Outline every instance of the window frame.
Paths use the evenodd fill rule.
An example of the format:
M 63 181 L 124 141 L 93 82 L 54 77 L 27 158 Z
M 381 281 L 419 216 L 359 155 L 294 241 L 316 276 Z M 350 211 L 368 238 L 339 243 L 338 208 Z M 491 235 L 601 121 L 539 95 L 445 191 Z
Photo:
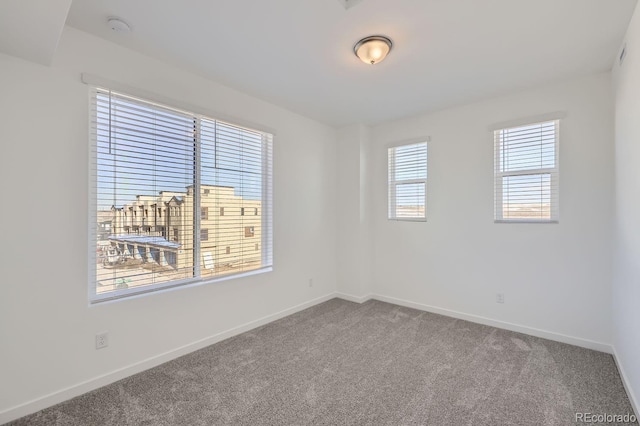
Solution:
M 164 291 L 231 280 L 269 272 L 273 270 L 274 255 L 273 250 L 273 145 L 276 132 L 269 128 L 233 118 L 222 117 L 218 114 L 212 114 L 199 108 L 195 107 L 94 76 L 83 74 L 82 81 L 89 86 L 88 97 L 89 140 L 91 145 L 88 151 L 90 179 L 89 185 L 88 258 L 88 301 L 90 306 L 105 302 L 117 301 Z M 200 258 L 202 253 L 200 245 L 200 231 L 202 224 L 200 218 L 200 209 L 196 209 L 193 221 L 194 241 L 194 276 L 189 278 L 124 289 L 117 289 L 102 294 L 97 293 L 96 263 L 98 256 L 95 243 L 97 229 L 95 222 L 98 210 L 97 201 L 97 137 L 94 126 L 95 116 L 92 110 L 96 90 L 110 91 L 165 108 L 192 115 L 199 121 L 200 117 L 248 130 L 262 135 L 262 210 L 261 223 L 262 229 L 261 246 L 266 249 L 261 252 L 261 267 L 237 273 L 212 277 L 203 277 L 200 273 Z M 194 188 L 196 188 L 194 196 L 200 206 L 200 146 L 193 155 L 196 165 Z M 172 241 L 174 236 L 169 233 L 178 229 L 166 229 L 166 239 Z M 165 214 L 170 217 L 169 207 Z M 134 208 L 133 214 L 138 216 Z
M 496 126 L 492 130 L 494 145 L 494 223 L 538 223 L 543 224 L 548 223 L 555 224 L 559 223 L 559 194 L 560 190 L 559 185 L 560 163 L 559 159 L 560 133 L 560 121 L 564 116 L 557 113 L 551 115 L 508 123 Z M 546 124 L 554 122 L 554 167 L 531 168 L 504 172 L 500 170 L 500 158 L 503 152 L 500 145 L 500 141 L 499 132 L 511 129 L 522 127 Z M 512 176 L 516 177 L 523 176 L 538 176 L 550 175 L 550 215 L 549 219 L 543 218 L 504 218 L 503 199 L 503 178 Z
M 429 136 L 422 138 L 418 138 L 395 143 L 387 146 L 387 191 L 388 195 L 387 200 L 388 207 L 387 216 L 387 220 L 391 221 L 408 222 L 427 222 L 427 216 L 428 180 L 428 166 L 429 156 L 428 152 L 431 139 Z M 394 158 L 393 165 L 390 159 L 391 151 L 398 148 L 415 145 L 424 144 L 427 152 L 425 176 L 427 176 L 423 179 L 411 179 L 395 180 L 396 163 Z M 405 184 L 424 184 L 424 217 L 397 217 L 397 186 Z

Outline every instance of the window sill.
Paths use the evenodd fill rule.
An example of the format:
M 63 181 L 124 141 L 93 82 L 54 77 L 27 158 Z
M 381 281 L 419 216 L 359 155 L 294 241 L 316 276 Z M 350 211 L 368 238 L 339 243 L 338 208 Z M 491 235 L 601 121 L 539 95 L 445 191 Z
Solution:
M 544 224 L 559 224 L 559 220 L 555 220 L 533 219 L 497 219 L 493 221 L 495 222 L 493 223 L 521 223 Z
M 195 287 L 248 277 L 265 273 L 272 272 L 274 267 L 268 266 L 260 269 L 212 278 L 195 278 L 172 282 L 137 288 L 113 291 L 105 294 L 96 294 L 90 295 L 89 306 L 94 306 L 107 303 L 133 299 L 153 294 L 163 293 L 179 289 Z
M 396 222 L 427 222 L 427 219 L 425 218 L 388 218 L 389 221 Z

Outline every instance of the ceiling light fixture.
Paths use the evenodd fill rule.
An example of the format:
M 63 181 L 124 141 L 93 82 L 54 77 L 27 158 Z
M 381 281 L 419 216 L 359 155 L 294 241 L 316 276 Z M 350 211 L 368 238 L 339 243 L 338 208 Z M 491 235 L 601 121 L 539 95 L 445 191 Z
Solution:
M 391 40 L 384 36 L 377 35 L 366 37 L 357 42 L 354 47 L 354 52 L 357 57 L 365 63 L 373 65 L 384 60 L 390 51 L 393 44 Z

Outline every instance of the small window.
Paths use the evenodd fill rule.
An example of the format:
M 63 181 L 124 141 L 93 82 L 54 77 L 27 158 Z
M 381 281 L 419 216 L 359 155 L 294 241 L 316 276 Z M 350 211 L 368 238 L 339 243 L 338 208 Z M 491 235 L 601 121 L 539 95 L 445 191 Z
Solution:
M 180 241 L 179 240 L 179 229 L 177 228 L 173 228 L 173 240 L 176 242 Z
M 204 195 L 207 196 L 210 194 L 210 189 L 204 189 L 203 192 Z
M 244 216 L 245 214 L 245 209 L 243 206 L 241 209 L 241 216 Z
M 257 216 L 258 214 L 258 208 L 254 208 L 254 215 Z
M 245 226 L 245 237 L 253 237 L 254 235 L 254 227 L 252 226 Z
M 208 207 L 202 207 L 201 210 L 201 220 L 208 220 Z
M 257 242 L 255 245 L 255 251 L 258 251 L 259 249 L 259 245 Z
M 392 147 L 388 149 L 388 166 L 389 204 L 388 219 L 393 220 L 412 220 L 422 221 L 426 220 L 427 153 L 427 142 Z
M 495 162 L 495 220 L 499 222 L 556 222 L 559 216 L 558 199 L 559 180 L 558 159 L 558 136 L 559 120 L 494 130 Z
M 230 246 L 227 246 L 226 249 L 226 253 L 227 255 L 231 253 L 231 249 Z
M 220 207 L 220 216 L 224 216 L 225 212 L 225 211 L 224 207 Z
M 208 241 L 208 237 L 209 233 L 208 234 L 208 229 L 201 229 L 200 232 L 200 240 L 203 241 Z

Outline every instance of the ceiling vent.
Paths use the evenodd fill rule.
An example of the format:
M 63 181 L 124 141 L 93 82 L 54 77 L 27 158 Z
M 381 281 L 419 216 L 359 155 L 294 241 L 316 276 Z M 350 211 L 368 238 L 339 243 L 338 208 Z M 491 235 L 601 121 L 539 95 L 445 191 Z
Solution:
M 339 3 L 347 10 L 351 8 L 359 3 L 363 1 L 364 0 L 338 0 Z

